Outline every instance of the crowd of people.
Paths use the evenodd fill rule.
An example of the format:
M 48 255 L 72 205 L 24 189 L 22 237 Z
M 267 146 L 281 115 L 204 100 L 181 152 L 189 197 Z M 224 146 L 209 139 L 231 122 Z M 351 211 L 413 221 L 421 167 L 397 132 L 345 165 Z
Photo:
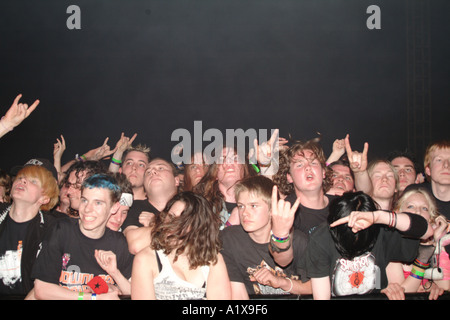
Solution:
M 379 290 L 390 299 L 405 299 L 405 293 L 429 292 L 429 299 L 436 299 L 450 288 L 450 239 L 448 222 L 450 218 L 450 140 L 431 142 L 425 153 L 422 170 L 414 157 L 406 152 L 387 152 L 386 158 L 368 161 L 368 143 L 360 153 L 352 148 L 349 135 L 335 141 L 330 154 L 326 155 L 318 139 L 307 141 L 270 140 L 259 145 L 255 141 L 257 164 L 241 159 L 234 148 L 225 146 L 218 161 L 208 165 L 201 154 L 195 154 L 189 163 L 177 166 L 167 159 L 153 156 L 145 144 L 133 145 L 137 135 L 128 138 L 123 133 L 114 148 L 109 147 L 107 138 L 102 146 L 88 151 L 67 163 L 60 163 L 67 144 L 61 135 L 54 145 L 53 160 L 38 158 L 24 160 L 24 164 L 9 171 L 0 169 L 0 296 L 16 296 L 28 299 L 62 299 L 85 300 L 130 298 L 171 300 L 198 299 L 249 299 L 257 295 L 311 295 L 315 299 L 329 299 L 333 297 L 366 294 Z M 20 125 L 38 107 L 39 99 L 29 106 L 18 95 L 0 121 L 0 138 Z

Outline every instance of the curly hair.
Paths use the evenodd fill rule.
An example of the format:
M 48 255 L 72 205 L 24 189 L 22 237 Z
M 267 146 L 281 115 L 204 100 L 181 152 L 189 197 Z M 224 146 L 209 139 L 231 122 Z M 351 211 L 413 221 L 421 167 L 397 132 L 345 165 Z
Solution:
M 179 255 L 184 253 L 188 258 L 191 270 L 200 266 L 217 264 L 218 259 L 218 255 L 221 248 L 221 243 L 219 239 L 219 232 L 220 220 L 217 214 L 214 214 L 210 204 L 204 197 L 189 191 L 176 194 L 168 203 L 165 208 L 152 222 L 151 241 L 150 247 L 155 250 L 163 250 L 166 256 L 175 250 L 175 257 L 174 261 L 176 261 Z M 174 216 L 169 212 L 174 203 L 178 201 L 184 202 L 185 207 L 180 216 Z
M 325 178 L 323 182 L 323 189 L 325 193 L 330 188 L 332 171 L 326 166 L 326 158 L 323 149 L 319 143 L 319 139 L 315 138 L 316 139 L 309 140 L 305 142 L 300 141 L 296 141 L 287 149 L 280 152 L 279 163 L 279 171 L 273 176 L 273 180 L 278 187 L 279 191 L 285 195 L 288 195 L 295 191 L 293 184 L 288 182 L 287 178 L 287 174 L 290 173 L 290 166 L 295 156 L 303 154 L 305 150 L 311 150 L 320 163 L 322 168 L 325 172 Z

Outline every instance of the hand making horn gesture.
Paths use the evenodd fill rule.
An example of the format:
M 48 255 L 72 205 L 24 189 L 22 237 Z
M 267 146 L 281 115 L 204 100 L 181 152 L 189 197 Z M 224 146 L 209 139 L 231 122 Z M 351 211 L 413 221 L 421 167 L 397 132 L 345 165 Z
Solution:
M 369 146 L 367 142 L 364 143 L 364 148 L 362 153 L 361 153 L 357 151 L 353 151 L 350 145 L 349 137 L 348 133 L 345 138 L 345 147 L 351 170 L 356 173 L 359 172 L 365 171 L 367 169 L 368 161 L 367 159 L 368 149 Z
M 289 235 L 294 222 L 296 212 L 300 203 L 300 198 L 298 197 L 292 206 L 290 202 L 282 199 L 278 199 L 278 187 L 274 185 L 272 193 L 272 234 L 279 238 L 284 238 Z
M 15 99 L 13 103 L 1 120 L 1 127 L 6 129 L 6 132 L 11 131 L 16 127 L 32 113 L 36 108 L 40 102 L 39 100 L 35 100 L 35 102 L 30 106 L 25 103 L 19 103 L 19 102 L 23 94 L 19 94 Z

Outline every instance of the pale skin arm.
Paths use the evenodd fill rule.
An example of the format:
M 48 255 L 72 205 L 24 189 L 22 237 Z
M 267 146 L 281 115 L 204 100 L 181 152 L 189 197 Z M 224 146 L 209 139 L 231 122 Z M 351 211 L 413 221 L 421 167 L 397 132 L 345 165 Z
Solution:
M 223 258 L 221 254 L 219 254 L 217 263 L 210 267 L 207 283 L 207 290 L 206 294 L 208 300 L 228 300 L 232 298 L 231 291 L 231 284 L 228 275 L 227 269 Z
M 37 279 L 35 280 L 34 293 L 36 299 L 41 300 L 78 300 L 79 296 L 79 292 L 72 291 L 60 286 L 56 284 L 45 282 Z M 119 300 L 118 294 L 118 290 L 109 290 L 108 293 L 100 294 L 96 295 L 98 300 Z M 89 293 L 84 293 L 83 300 L 91 300 L 93 294 Z
M 349 139 L 349 135 L 347 134 L 344 140 L 345 142 L 345 148 L 350 165 L 350 167 L 354 174 L 355 178 L 355 189 L 358 191 L 362 191 L 365 193 L 370 195 L 372 192 L 372 183 L 367 170 L 368 160 L 368 150 L 369 146 L 367 142 L 364 144 L 364 148 L 362 153 L 352 150 Z
M 24 103 L 19 103 L 19 102 L 23 94 L 19 94 L 15 99 L 13 103 L 4 116 L 0 121 L 0 138 L 6 134 L 11 131 L 16 127 L 30 115 L 36 108 L 40 102 L 39 100 L 35 100 L 35 102 L 30 106 Z
M 232 281 L 231 284 L 232 301 L 233 300 L 249 300 L 249 296 L 244 283 Z
M 136 254 L 143 249 L 150 246 L 151 240 L 151 227 L 143 227 L 129 226 L 123 232 L 127 240 L 129 250 L 131 254 Z
M 332 148 L 332 152 L 326 161 L 327 164 L 330 164 L 340 159 L 343 154 L 345 154 L 346 151 L 345 146 L 345 140 L 343 139 L 336 139 L 333 144 Z
M 285 291 L 294 294 L 305 294 L 312 294 L 311 281 L 303 282 L 299 280 L 289 280 L 288 278 L 275 275 L 269 270 L 265 268 L 261 268 L 253 274 L 254 279 L 261 284 L 270 286 L 274 288 L 280 288 Z
M 87 161 L 88 160 L 96 161 L 107 157 L 114 153 L 116 150 L 117 146 L 112 150 L 111 150 L 109 145 L 108 144 L 109 137 L 107 137 L 104 141 L 104 143 L 99 147 L 92 149 L 82 155 L 86 157 Z M 63 165 L 61 169 L 63 171 L 61 172 L 66 172 L 69 167 L 78 160 L 71 160 Z
M 53 157 L 54 159 L 54 165 L 57 171 L 58 175 L 58 182 L 61 182 L 64 176 L 64 174 L 61 168 L 61 159 L 63 154 L 66 149 L 66 144 L 63 135 L 61 135 L 61 140 L 57 138 L 57 142 L 54 145 Z
M 277 186 L 274 186 L 272 192 L 272 232 L 276 237 L 281 238 L 287 237 L 290 233 L 295 219 L 295 213 L 300 203 L 300 198 L 298 198 L 292 206 L 289 202 L 282 199 L 278 200 L 278 190 Z M 283 267 L 292 262 L 294 255 L 292 246 L 286 251 L 277 253 L 271 250 L 269 245 L 269 249 L 276 263 Z M 281 249 L 286 248 L 289 246 L 292 239 L 290 239 L 283 243 L 276 243 L 276 246 Z
M 117 267 L 117 262 L 116 255 L 111 251 L 95 250 L 95 257 L 98 263 L 102 268 L 104 270 L 113 278 L 117 285 L 122 295 L 127 295 L 131 294 L 131 284 L 129 280 L 125 278 Z
M 314 301 L 315 300 L 330 300 L 331 298 L 331 287 L 329 275 L 325 277 L 319 278 L 312 278 L 311 280 L 311 284 L 313 296 Z
M 135 257 L 133 262 L 131 282 L 131 300 L 154 300 L 156 299 L 153 281 L 155 274 L 156 261 L 155 252 L 148 247 L 138 253 Z
M 278 169 L 279 158 L 278 160 L 279 151 L 284 148 L 288 141 L 285 138 L 279 137 L 279 129 L 275 129 L 273 133 L 269 140 L 269 141 L 259 144 L 258 140 L 254 138 L 253 144 L 254 148 L 250 150 L 249 157 L 251 158 L 256 155 L 256 162 L 260 165 L 261 169 L 261 174 L 271 179 Z
M 124 136 L 124 135 L 123 131 L 119 140 L 116 145 L 115 151 L 113 155 L 113 158 L 117 160 L 122 160 L 123 153 L 131 146 L 137 136 L 136 132 L 131 138 Z M 109 171 L 112 172 L 117 172 L 119 171 L 120 165 L 115 164 L 111 162 L 109 166 Z

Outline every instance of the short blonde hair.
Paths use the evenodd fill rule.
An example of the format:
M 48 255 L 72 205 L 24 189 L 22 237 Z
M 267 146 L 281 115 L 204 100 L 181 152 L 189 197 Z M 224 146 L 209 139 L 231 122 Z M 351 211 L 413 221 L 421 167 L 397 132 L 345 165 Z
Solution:
M 17 177 L 26 176 L 24 177 L 35 178 L 40 181 L 42 189 L 42 193 L 50 199 L 47 204 L 43 204 L 40 208 L 41 210 L 48 211 L 54 208 L 58 202 L 59 198 L 59 188 L 57 182 L 52 173 L 48 170 L 41 166 L 35 165 L 28 165 L 23 168 L 17 173 Z
M 427 190 L 422 188 L 417 188 L 419 189 L 411 189 L 404 192 L 401 196 L 396 202 L 394 209 L 395 212 L 399 212 L 400 209 L 404 204 L 409 197 L 415 194 L 422 194 L 425 198 L 429 206 L 430 220 L 430 222 L 434 222 L 436 218 L 440 215 L 438 211 L 437 210 L 437 206 L 435 200 Z
M 424 161 L 424 168 L 430 167 L 428 166 L 430 165 L 432 158 L 431 160 L 432 154 L 433 152 L 440 149 L 445 149 L 450 148 L 450 140 L 442 140 L 430 144 L 427 148 L 425 152 Z

